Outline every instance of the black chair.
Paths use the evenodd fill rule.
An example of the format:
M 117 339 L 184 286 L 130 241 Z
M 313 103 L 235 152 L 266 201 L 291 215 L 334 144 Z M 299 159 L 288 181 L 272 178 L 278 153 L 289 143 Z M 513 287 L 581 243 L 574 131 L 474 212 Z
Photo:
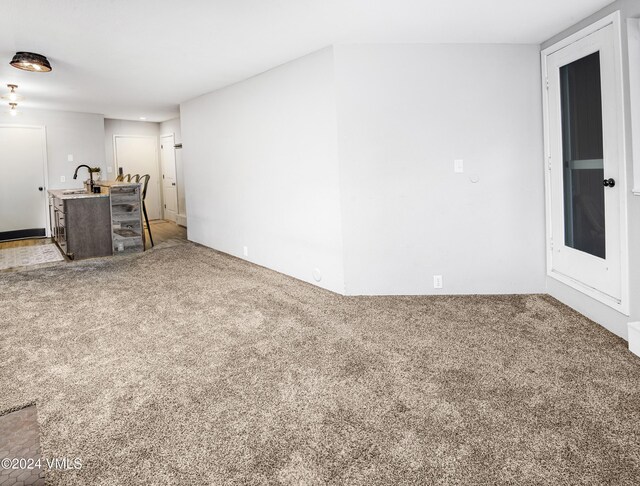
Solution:
M 134 176 L 136 178 L 135 182 L 142 184 L 142 200 L 143 212 L 149 235 L 152 248 L 154 245 L 152 236 L 151 229 L 149 222 L 145 202 L 146 194 L 150 177 L 150 175 L 146 174 L 141 176 L 137 174 Z
M 143 212 L 146 224 L 149 234 L 150 241 L 152 248 L 154 245 L 151 230 L 148 218 L 147 213 L 145 202 L 146 195 L 148 184 L 150 179 L 150 175 L 146 174 L 142 176 L 138 174 L 120 174 L 114 179 L 118 182 L 133 182 L 142 184 L 142 202 Z

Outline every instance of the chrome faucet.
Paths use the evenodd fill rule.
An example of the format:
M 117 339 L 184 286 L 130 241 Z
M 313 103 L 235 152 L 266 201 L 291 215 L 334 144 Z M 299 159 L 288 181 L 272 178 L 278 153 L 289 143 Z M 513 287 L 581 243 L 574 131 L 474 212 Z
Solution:
M 90 180 L 90 192 L 93 192 L 94 185 L 93 176 L 93 171 L 91 167 L 85 164 L 82 164 L 77 167 L 76 168 L 73 177 L 74 180 L 77 179 L 78 170 L 82 167 L 86 167 L 88 169 Z

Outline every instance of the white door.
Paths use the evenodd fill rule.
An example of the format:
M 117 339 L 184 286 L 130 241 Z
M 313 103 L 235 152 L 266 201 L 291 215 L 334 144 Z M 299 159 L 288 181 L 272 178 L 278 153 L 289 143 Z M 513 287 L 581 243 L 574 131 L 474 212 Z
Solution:
M 547 96 L 547 140 L 548 174 L 547 182 L 549 223 L 548 262 L 550 275 L 598 299 L 622 310 L 625 287 L 623 271 L 623 233 L 625 229 L 623 135 L 619 81 L 620 72 L 616 60 L 614 25 L 609 24 L 546 56 Z
M 162 219 L 161 202 L 161 194 L 160 173 L 158 165 L 157 142 L 157 138 L 152 136 L 128 136 L 114 135 L 114 150 L 117 170 L 122 169 L 124 174 L 137 174 L 141 176 L 146 174 L 150 175 L 145 201 L 148 216 L 150 220 L 158 219 Z
M 161 146 L 161 159 L 162 183 L 164 206 L 164 218 L 175 222 L 178 211 L 177 178 L 176 175 L 176 163 L 174 141 L 174 134 L 162 136 L 160 140 Z
M 47 218 L 47 197 L 45 187 L 46 149 L 46 139 L 43 127 L 0 126 L 0 240 L 5 240 L 41 236 L 46 236 Z

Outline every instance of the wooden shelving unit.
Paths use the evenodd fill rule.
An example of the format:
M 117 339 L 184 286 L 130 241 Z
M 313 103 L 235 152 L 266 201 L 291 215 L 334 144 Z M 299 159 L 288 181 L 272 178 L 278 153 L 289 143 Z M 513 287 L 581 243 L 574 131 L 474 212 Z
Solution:
M 99 183 L 102 191 L 110 193 L 113 254 L 118 255 L 144 251 L 145 245 L 145 239 L 142 215 L 141 184 L 133 183 L 105 181 Z

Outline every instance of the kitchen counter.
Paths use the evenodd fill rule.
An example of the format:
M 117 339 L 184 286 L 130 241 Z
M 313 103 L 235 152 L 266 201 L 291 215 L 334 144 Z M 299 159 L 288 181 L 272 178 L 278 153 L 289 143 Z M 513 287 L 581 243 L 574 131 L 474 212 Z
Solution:
M 61 189 L 57 190 L 48 190 L 48 192 L 52 197 L 57 198 L 63 200 L 75 199 L 92 198 L 96 198 L 109 197 L 109 193 L 91 193 L 87 192 L 73 193 L 66 193 L 66 191 L 81 191 L 81 189 Z
M 97 181 L 95 185 L 101 191 L 97 193 L 89 192 L 80 188 L 48 190 L 49 196 L 51 219 L 51 234 L 63 253 L 71 259 L 88 258 L 144 251 L 144 229 L 142 222 L 141 184 L 137 183 L 106 181 Z
M 109 194 L 84 192 L 79 189 L 69 189 L 67 190 L 49 190 L 51 233 L 56 243 L 66 256 L 71 259 L 77 259 L 107 256 L 112 254 L 110 201 Z
M 72 189 L 49 189 L 49 203 L 51 215 L 51 234 L 63 253 L 71 259 L 87 258 L 144 251 L 144 227 L 142 223 L 142 209 L 141 184 L 134 182 L 97 181 L 94 186 L 101 190 L 97 193 L 89 192 L 80 188 Z
M 95 186 L 106 187 L 122 187 L 141 186 L 141 184 L 137 182 L 118 181 L 106 180 L 105 181 L 101 180 L 99 181 L 95 181 Z

